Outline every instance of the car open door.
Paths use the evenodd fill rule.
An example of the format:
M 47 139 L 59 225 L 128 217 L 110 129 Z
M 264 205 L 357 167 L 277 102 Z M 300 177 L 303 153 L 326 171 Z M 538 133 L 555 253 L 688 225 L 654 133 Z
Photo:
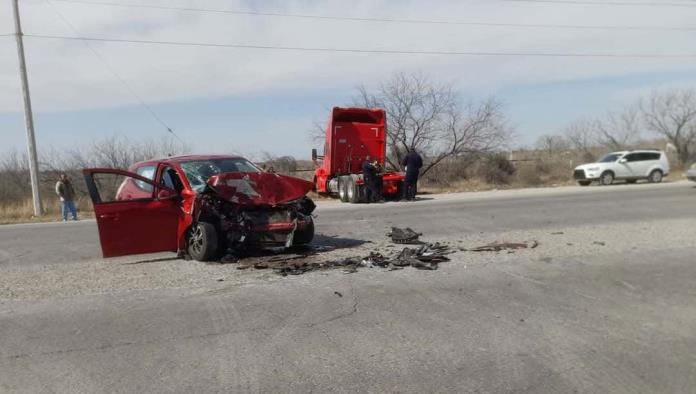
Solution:
M 183 214 L 180 205 L 180 198 L 174 190 L 137 174 L 115 169 L 85 169 L 83 172 L 89 193 L 93 202 L 103 256 L 108 257 L 171 251 L 177 252 L 178 224 Z

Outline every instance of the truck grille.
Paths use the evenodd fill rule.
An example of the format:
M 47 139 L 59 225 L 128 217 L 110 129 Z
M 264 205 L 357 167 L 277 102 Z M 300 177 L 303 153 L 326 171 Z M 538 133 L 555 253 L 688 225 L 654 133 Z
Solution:
M 575 170 L 574 173 L 574 179 L 586 179 L 585 171 L 583 170 Z

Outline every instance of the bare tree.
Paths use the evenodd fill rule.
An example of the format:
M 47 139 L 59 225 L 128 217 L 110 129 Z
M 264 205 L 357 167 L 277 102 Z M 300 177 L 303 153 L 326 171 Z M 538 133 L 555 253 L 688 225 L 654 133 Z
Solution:
M 326 136 L 326 130 L 324 126 L 321 122 L 315 121 L 312 126 L 308 131 L 308 138 L 313 145 L 317 145 L 318 144 L 323 146 L 324 141 Z
M 386 160 L 388 165 L 394 168 L 400 168 L 401 161 L 409 149 L 419 150 L 427 160 L 421 174 L 426 173 L 447 158 L 470 153 L 485 153 L 501 147 L 511 135 L 506 123 L 501 104 L 492 98 L 479 103 L 470 103 L 465 106 L 461 105 L 457 94 L 450 85 L 434 83 L 421 74 L 398 74 L 373 92 L 362 86 L 354 100 L 354 104 L 358 106 L 383 108 L 387 115 L 387 143 L 389 150 Z
M 297 161 L 293 156 L 275 156 L 268 152 L 263 152 L 262 157 L 263 165 L 267 167 L 265 168 L 270 170 L 271 166 L 274 172 L 285 174 L 292 174 L 296 172 L 298 168 Z
M 641 138 L 641 132 L 642 126 L 639 108 L 635 106 L 631 106 L 620 112 L 609 112 L 602 118 L 595 121 L 596 137 L 599 145 L 615 150 L 621 150 L 626 149 L 638 143 Z
M 581 153 L 585 161 L 593 161 L 595 155 L 593 151 L 597 144 L 596 131 L 594 127 L 594 121 L 586 118 L 582 118 L 568 125 L 563 133 L 571 148 Z
M 653 92 L 648 99 L 641 101 L 641 111 L 648 129 L 664 137 L 675 147 L 680 165 L 685 165 L 692 159 L 694 146 L 696 142 L 696 89 L 677 89 L 660 92 Z
M 556 153 L 561 151 L 565 151 L 569 149 L 571 145 L 570 141 L 563 135 L 559 135 L 550 134 L 539 137 L 536 144 L 537 149 L 541 150 L 548 154 Z
M 138 161 L 160 157 L 165 157 L 186 152 L 186 147 L 179 142 L 172 139 L 161 138 L 137 141 L 132 141 L 124 137 L 114 136 L 93 141 L 90 145 L 68 150 L 60 150 L 52 148 L 39 152 L 40 176 L 41 186 L 44 190 L 45 196 L 51 196 L 59 172 L 66 172 L 76 181 L 75 185 L 79 193 L 85 189 L 81 181 L 80 170 L 86 167 L 100 167 L 125 168 Z M 31 196 L 29 181 L 28 161 L 25 154 L 21 154 L 16 151 L 0 153 L 0 203 L 18 202 Z

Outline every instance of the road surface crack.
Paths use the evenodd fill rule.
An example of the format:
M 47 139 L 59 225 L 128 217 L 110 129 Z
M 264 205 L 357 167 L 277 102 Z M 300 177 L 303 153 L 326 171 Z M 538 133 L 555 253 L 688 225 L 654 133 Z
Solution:
M 359 298 L 356 293 L 353 285 L 351 282 L 350 287 L 351 292 L 351 296 L 353 303 L 351 309 L 347 312 L 342 313 L 327 319 L 323 320 L 313 323 L 307 325 L 308 328 L 313 328 L 320 325 L 349 317 L 357 313 L 359 304 Z

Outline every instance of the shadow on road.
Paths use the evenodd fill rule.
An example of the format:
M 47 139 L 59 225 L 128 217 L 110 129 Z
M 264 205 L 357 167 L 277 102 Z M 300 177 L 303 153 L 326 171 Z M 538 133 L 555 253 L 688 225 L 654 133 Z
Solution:
M 360 246 L 368 242 L 368 241 L 361 240 L 349 238 L 343 238 L 336 236 L 331 236 L 320 234 L 316 234 L 311 244 L 307 247 L 303 247 L 291 248 L 292 249 L 312 249 L 310 248 L 319 249 L 326 248 L 335 249 L 350 248 Z
M 344 249 L 358 247 L 370 241 L 368 241 L 321 234 L 316 234 L 311 244 L 286 248 L 262 249 L 250 249 L 233 253 L 229 253 L 221 258 L 217 261 L 209 262 L 212 264 L 218 264 L 235 263 L 245 259 L 276 257 L 281 259 L 290 258 L 304 258 L 339 249 Z M 134 265 L 174 261 L 182 258 L 175 256 L 168 257 L 147 258 L 140 260 L 130 262 L 122 263 L 124 265 Z
M 167 257 L 150 259 L 146 259 L 133 262 L 123 263 L 123 265 L 133 265 L 142 264 L 153 263 L 170 261 L 174 261 L 180 259 L 180 258 L 176 256 L 171 256 L 173 257 Z
M 321 234 L 316 234 L 311 244 L 307 245 L 295 246 L 288 248 L 254 249 L 249 249 L 244 251 L 232 252 L 223 257 L 218 261 L 212 262 L 212 264 L 223 264 L 236 263 L 247 260 L 253 261 L 258 259 L 285 260 L 302 259 L 339 249 L 344 249 L 357 247 L 369 242 L 368 241 Z

